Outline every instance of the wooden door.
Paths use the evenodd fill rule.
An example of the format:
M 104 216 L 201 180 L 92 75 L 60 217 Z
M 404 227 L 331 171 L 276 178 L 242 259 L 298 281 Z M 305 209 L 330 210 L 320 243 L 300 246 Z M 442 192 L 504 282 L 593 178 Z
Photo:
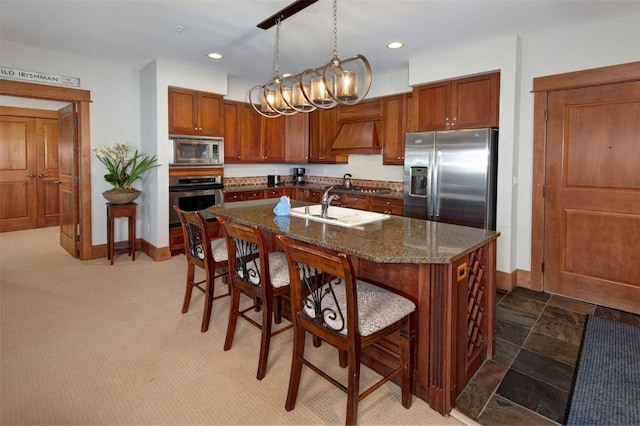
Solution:
M 547 103 L 548 111 L 546 153 L 545 159 L 546 189 L 544 216 L 544 290 L 635 313 L 640 314 L 640 275 L 637 270 L 640 260 L 640 101 L 640 81 L 620 83 L 549 92 Z
M 383 150 L 383 164 L 388 165 L 404 165 L 405 137 L 406 126 L 405 117 L 406 94 L 386 97 L 383 100 L 384 111 L 382 148 Z
M 35 228 L 37 224 L 36 155 L 36 119 L 32 117 L 10 116 L 3 115 L 0 119 L 0 231 L 10 231 Z
M 59 225 L 59 144 L 58 140 L 59 128 L 57 119 L 37 119 L 36 133 L 37 157 L 36 161 L 37 175 L 37 227 L 55 226 Z
M 59 117 L 59 172 L 60 226 L 60 245 L 73 257 L 79 257 L 79 237 L 78 178 L 78 153 L 77 122 L 75 104 L 70 104 L 58 111 Z

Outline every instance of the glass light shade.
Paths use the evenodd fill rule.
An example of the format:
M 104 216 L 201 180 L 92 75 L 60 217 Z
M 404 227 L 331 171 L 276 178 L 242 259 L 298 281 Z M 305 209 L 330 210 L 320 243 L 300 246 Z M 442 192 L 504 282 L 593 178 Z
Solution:
M 329 104 L 333 102 L 328 93 L 327 88 L 325 85 L 324 79 L 320 76 L 312 79 L 311 82 L 310 93 L 311 99 L 315 104 L 325 105 Z
M 262 98 L 261 107 L 261 111 L 265 113 L 273 113 L 276 108 L 276 92 L 273 90 L 269 90 L 265 89 Z
M 310 83 L 298 83 L 293 86 L 292 99 L 292 105 L 300 110 L 305 111 L 309 111 L 314 108 L 307 100 L 304 96 L 302 87 L 304 87 L 307 92 L 310 92 Z
M 285 87 L 281 87 L 277 93 L 276 106 L 279 111 L 285 111 L 291 109 L 290 105 L 292 101 L 292 92 L 291 88 Z
M 358 74 L 352 71 L 341 71 L 336 74 L 334 78 L 334 93 L 338 100 L 343 101 L 355 101 L 358 97 L 357 91 L 358 83 Z

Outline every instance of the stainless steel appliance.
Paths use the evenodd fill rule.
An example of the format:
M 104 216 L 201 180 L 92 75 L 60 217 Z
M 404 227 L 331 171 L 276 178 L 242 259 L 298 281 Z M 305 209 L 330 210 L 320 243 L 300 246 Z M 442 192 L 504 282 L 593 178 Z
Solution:
M 191 211 L 201 211 L 211 206 L 218 206 L 223 204 L 223 185 L 221 176 L 213 176 L 209 177 L 173 177 L 169 179 L 169 225 L 172 226 L 180 225 L 180 220 L 177 213 L 172 206 L 177 204 L 182 210 Z M 208 220 L 215 218 L 206 212 L 202 212 L 204 217 Z
M 407 133 L 405 143 L 404 186 L 404 216 L 444 222 L 487 229 L 495 230 L 496 224 L 497 158 L 498 130 L 493 128 L 413 133 Z
M 267 175 L 267 185 L 271 187 L 279 185 L 282 183 L 282 180 L 280 176 L 278 175 Z
M 195 166 L 222 167 L 224 162 L 224 143 L 223 138 L 217 137 L 177 136 L 173 135 L 171 138 L 169 146 L 170 162 L 170 166 Z
M 298 185 L 302 185 L 305 184 L 305 175 L 306 171 L 305 168 L 293 168 L 292 167 L 291 172 L 293 179 L 294 184 Z

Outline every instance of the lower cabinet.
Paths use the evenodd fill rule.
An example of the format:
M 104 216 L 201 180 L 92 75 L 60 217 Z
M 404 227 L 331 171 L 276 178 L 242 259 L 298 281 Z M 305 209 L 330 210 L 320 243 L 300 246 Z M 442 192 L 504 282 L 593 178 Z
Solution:
M 403 201 L 399 199 L 394 199 L 379 197 L 370 197 L 369 211 L 400 216 L 403 215 Z

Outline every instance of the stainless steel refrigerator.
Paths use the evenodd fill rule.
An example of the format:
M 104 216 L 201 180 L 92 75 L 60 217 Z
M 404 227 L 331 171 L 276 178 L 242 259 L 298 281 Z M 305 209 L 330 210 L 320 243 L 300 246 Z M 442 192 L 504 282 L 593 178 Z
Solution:
M 498 130 L 494 128 L 407 133 L 405 143 L 404 186 L 404 216 L 493 230 L 496 228 L 497 150 Z

